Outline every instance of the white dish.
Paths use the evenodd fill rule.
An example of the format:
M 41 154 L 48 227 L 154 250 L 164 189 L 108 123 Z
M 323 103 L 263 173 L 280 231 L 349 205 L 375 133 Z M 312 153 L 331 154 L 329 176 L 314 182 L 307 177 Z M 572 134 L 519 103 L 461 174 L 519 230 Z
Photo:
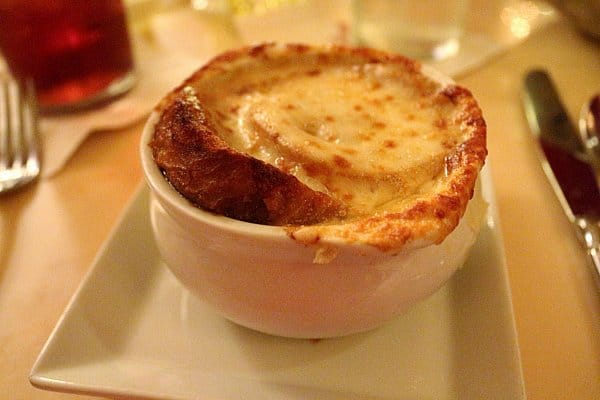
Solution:
M 400 317 L 374 331 L 335 339 L 312 340 L 286 339 L 258 333 L 226 321 L 189 294 L 162 264 L 152 238 L 148 213 L 149 192 L 144 186 L 139 190 L 64 313 L 33 367 L 30 378 L 32 385 L 43 389 L 111 397 L 136 397 L 158 399 L 241 399 L 245 400 L 294 399 L 346 400 L 387 399 L 525 399 L 524 387 L 502 245 L 488 170 L 483 173 L 483 192 L 490 205 L 487 221 L 466 265 L 439 291 Z

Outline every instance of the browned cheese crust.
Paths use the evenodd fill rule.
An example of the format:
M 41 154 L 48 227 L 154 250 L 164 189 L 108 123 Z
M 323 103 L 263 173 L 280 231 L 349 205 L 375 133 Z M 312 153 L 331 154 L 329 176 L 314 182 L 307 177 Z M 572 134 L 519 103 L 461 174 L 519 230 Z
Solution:
M 155 110 L 161 114 L 150 144 L 156 162 L 174 188 L 192 203 L 207 210 L 240 220 L 263 224 L 288 226 L 289 235 L 302 242 L 316 242 L 325 237 L 362 242 L 385 249 L 400 249 L 408 243 L 439 243 L 456 227 L 466 208 L 486 156 L 486 126 L 480 109 L 469 91 L 459 86 L 442 84 L 422 74 L 419 63 L 400 56 L 362 48 L 264 44 L 228 52 L 212 60 L 164 98 Z M 408 103 L 391 89 L 384 91 L 388 82 L 407 88 Z M 368 193 L 379 185 L 385 188 L 374 204 L 368 204 Z M 355 125 L 360 132 L 349 140 L 335 135 Z M 360 148 L 377 144 L 380 139 L 382 144 L 366 158 L 360 158 Z M 311 84 L 337 86 L 329 91 L 324 86 L 311 92 L 302 86 Z M 413 153 L 423 146 L 429 158 Z M 420 128 L 430 142 L 419 142 Z M 405 118 L 396 124 L 394 112 Z M 421 121 L 430 121 L 431 125 L 423 129 Z M 346 79 L 355 92 L 345 89 Z M 307 140 L 298 130 L 310 132 Z M 359 189 L 348 191 L 343 188 L 353 185 Z M 336 101 L 327 101 L 344 91 Z M 322 88 L 324 107 L 319 103 Z M 365 141 L 363 146 L 354 142 L 359 139 Z M 262 139 L 271 144 L 263 147 Z M 395 171 L 395 156 L 399 166 Z

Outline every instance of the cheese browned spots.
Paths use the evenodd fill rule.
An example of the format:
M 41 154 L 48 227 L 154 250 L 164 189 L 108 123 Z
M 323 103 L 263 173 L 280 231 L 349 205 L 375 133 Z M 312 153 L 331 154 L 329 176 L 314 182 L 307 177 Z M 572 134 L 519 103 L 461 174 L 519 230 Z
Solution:
M 208 122 L 210 133 L 218 137 L 227 148 L 275 168 L 283 174 L 294 177 L 311 191 L 331 199 L 337 211 L 324 213 L 307 236 L 331 235 L 351 240 L 361 240 L 386 247 L 388 241 L 396 247 L 419 238 L 438 242 L 457 224 L 472 193 L 476 178 L 485 158 L 485 124 L 475 101 L 466 89 L 441 83 L 421 72 L 418 64 L 404 58 L 364 49 L 264 45 L 228 53 L 214 60 L 189 79 L 161 103 L 159 110 L 163 112 L 182 97 L 191 107 L 201 109 Z M 301 238 L 300 229 L 292 229 L 292 233 Z

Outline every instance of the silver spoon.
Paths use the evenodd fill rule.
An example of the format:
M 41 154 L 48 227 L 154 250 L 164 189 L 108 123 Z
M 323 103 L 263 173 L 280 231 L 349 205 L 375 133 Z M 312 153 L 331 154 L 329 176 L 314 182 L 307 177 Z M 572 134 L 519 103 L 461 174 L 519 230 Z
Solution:
M 600 93 L 591 98 L 582 108 L 579 123 L 579 132 L 582 143 L 586 151 L 597 166 L 600 162 Z

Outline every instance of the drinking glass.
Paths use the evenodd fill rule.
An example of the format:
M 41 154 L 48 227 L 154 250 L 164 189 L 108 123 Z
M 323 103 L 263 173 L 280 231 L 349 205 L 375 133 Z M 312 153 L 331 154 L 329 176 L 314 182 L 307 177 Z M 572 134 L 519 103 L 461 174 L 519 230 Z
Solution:
M 19 79 L 33 79 L 42 111 L 57 111 L 74 110 L 97 104 L 124 93 L 132 87 L 135 81 L 134 66 L 125 10 L 122 0 L 0 0 L 0 52 L 12 74 Z
M 353 34 L 355 41 L 359 44 L 391 51 L 398 52 L 410 57 L 426 60 L 439 60 L 447 58 L 457 53 L 460 46 L 460 38 L 462 34 L 462 27 L 468 4 L 468 0 L 353 0 L 353 15 L 354 19 Z

